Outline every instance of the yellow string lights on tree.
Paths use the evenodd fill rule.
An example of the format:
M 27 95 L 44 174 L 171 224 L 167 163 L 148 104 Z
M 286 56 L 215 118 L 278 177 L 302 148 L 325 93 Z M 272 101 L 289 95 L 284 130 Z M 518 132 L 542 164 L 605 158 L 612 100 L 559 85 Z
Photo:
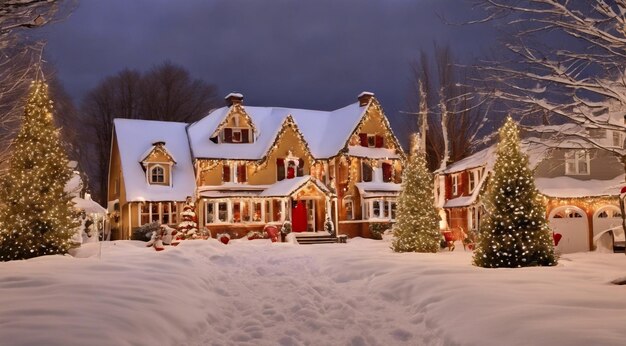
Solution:
M 14 151 L 9 161 L 10 165 L 8 172 L 3 178 L 0 188 L 0 197 L 4 205 L 0 210 L 0 261 L 30 258 L 43 255 L 66 253 L 72 245 L 71 238 L 77 225 L 71 197 L 64 189 L 72 174 L 56 128 L 52 120 L 52 103 L 49 99 L 47 85 L 42 82 L 33 82 L 26 106 L 22 126 L 14 142 Z

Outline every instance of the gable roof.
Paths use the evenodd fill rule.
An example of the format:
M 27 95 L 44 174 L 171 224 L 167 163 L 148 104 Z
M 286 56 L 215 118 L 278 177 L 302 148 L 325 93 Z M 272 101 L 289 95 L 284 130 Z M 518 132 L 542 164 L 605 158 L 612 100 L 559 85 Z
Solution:
M 127 201 L 169 201 L 173 200 L 182 201 L 188 196 L 193 196 L 195 189 L 195 178 L 186 131 L 186 123 L 123 119 L 114 119 L 114 130 L 117 140 L 120 156 Z M 141 162 L 146 151 L 152 147 L 154 142 L 164 141 L 171 155 L 177 159 L 177 164 L 172 166 L 172 186 L 153 185 L 147 184 L 145 172 L 142 167 Z
M 153 152 L 158 149 L 158 150 L 162 150 L 171 160 L 175 165 L 177 162 L 175 158 L 171 153 L 168 149 L 167 151 L 166 143 L 162 141 L 158 141 L 158 142 L 153 143 L 151 147 L 146 150 L 143 155 L 140 156 L 140 162 L 145 162 L 149 156 Z
M 287 118 L 290 114 L 307 143 L 313 157 L 317 159 L 333 157 L 343 149 L 350 136 L 362 119 L 367 106 L 361 106 L 357 102 L 333 111 L 320 111 L 289 108 L 242 106 L 256 127 L 255 143 L 221 143 L 217 144 L 211 141 L 210 138 L 229 113 L 230 107 L 223 107 L 212 112 L 202 119 L 190 125 L 188 129 L 189 141 L 194 158 L 256 160 L 262 159 L 278 134 Z

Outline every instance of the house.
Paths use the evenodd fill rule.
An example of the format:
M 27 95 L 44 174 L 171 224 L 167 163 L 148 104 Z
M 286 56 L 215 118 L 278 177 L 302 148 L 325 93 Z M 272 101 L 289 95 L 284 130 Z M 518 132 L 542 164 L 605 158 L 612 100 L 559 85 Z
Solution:
M 624 138 L 621 132 L 604 129 L 586 129 L 573 125 L 535 127 L 526 133 L 522 142 L 522 150 L 528 155 L 531 168 L 535 170 L 535 184 L 546 206 L 546 215 L 553 232 L 561 234 L 562 238 L 556 248 L 562 253 L 594 250 L 598 246 L 610 249 L 624 244 L 624 235 L 618 197 L 625 178 L 623 168 L 617 156 L 575 136 L 557 140 L 535 134 L 559 132 L 589 136 L 604 147 L 624 147 Z M 435 179 L 436 204 L 442 218 L 440 228 L 452 231 L 458 240 L 471 232 L 477 232 L 483 215 L 485 211 L 480 200 L 480 195 L 485 189 L 496 158 L 495 145 L 480 151 L 437 172 Z
M 395 200 L 400 189 L 401 163 L 404 154 L 374 93 L 362 92 L 356 102 L 334 111 L 324 111 L 271 107 L 245 106 L 242 94 L 232 93 L 225 98 L 227 106 L 211 111 L 207 116 L 192 124 L 173 122 L 115 119 L 114 124 L 109 172 L 108 202 L 115 239 L 128 239 L 133 229 L 153 221 L 174 226 L 178 223 L 182 205 L 188 195 L 194 199 L 200 227 L 207 228 L 212 234 L 228 232 L 232 237 L 241 237 L 251 231 L 258 231 L 270 224 L 282 225 L 286 220 L 291 221 L 293 232 L 315 234 L 322 229 L 327 215 L 331 218 L 338 233 L 350 236 L 367 236 L 370 222 L 390 221 L 395 218 Z

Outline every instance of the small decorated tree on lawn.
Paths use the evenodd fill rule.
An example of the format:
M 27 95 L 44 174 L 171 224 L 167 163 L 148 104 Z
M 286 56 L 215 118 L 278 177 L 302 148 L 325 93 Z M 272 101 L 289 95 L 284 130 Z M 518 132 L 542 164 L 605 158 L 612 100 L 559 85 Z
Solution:
M 514 121 L 509 116 L 499 132 L 500 141 L 497 147 L 497 157 L 486 195 L 482 198 L 486 211 L 486 216 L 480 226 L 477 245 L 474 255 L 474 265 L 491 268 L 500 267 L 548 266 L 556 264 L 552 240 L 545 216 L 545 208 L 539 198 L 534 182 L 533 172 L 529 167 L 528 157 L 521 152 L 520 147 L 519 131 Z
M 438 215 L 434 206 L 433 179 L 426 166 L 426 160 L 424 150 L 418 150 L 413 140 L 414 145 L 403 171 L 401 191 L 397 201 L 398 208 L 396 222 L 394 226 L 394 239 L 392 243 L 392 249 L 397 252 L 437 252 L 440 247 L 441 236 L 438 226 Z
M 9 161 L 9 168 L 0 185 L 0 199 L 3 205 L 0 209 L 0 261 L 23 259 L 45 255 L 66 253 L 73 244 L 71 240 L 78 226 L 70 195 L 63 190 L 72 175 L 58 132 L 53 123 L 52 112 L 52 103 L 49 98 L 47 85 L 42 82 L 34 82 L 27 101 L 22 126 L 13 144 L 14 150 Z
M 182 221 L 178 224 L 176 239 L 180 240 L 189 239 L 194 239 L 198 238 L 198 229 L 194 203 L 192 201 L 191 197 L 187 197 L 186 201 L 183 207 L 181 214 Z

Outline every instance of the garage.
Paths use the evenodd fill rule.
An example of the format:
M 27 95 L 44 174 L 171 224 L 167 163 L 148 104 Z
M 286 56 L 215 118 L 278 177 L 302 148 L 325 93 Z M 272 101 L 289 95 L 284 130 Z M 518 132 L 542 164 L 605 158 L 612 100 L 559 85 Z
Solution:
M 620 245 L 624 243 L 625 239 L 623 228 L 621 227 L 622 223 L 622 218 L 621 213 L 618 207 L 611 205 L 607 205 L 598 209 L 594 215 L 593 222 L 593 234 L 594 244 L 599 251 L 607 251 L 612 252 L 614 245 Z
M 553 210 L 550 214 L 549 223 L 552 230 L 555 233 L 561 234 L 562 237 L 556 249 L 559 253 L 568 253 L 589 251 L 589 245 L 588 236 L 589 232 L 586 214 L 582 209 L 574 206 L 563 206 Z

